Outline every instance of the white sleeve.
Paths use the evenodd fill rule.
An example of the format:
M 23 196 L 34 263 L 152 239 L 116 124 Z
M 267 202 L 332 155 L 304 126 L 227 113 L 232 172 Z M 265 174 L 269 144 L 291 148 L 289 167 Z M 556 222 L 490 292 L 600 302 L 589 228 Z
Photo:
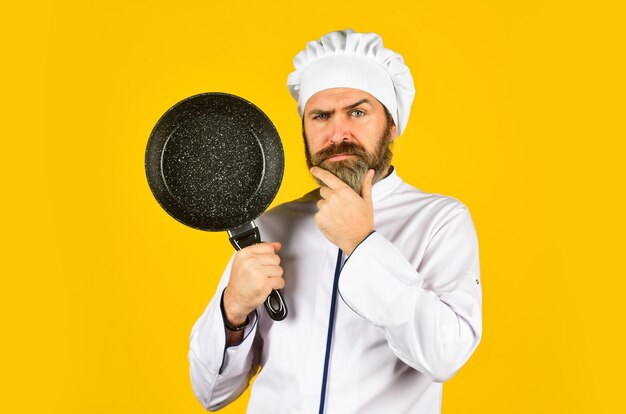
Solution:
M 248 386 L 250 380 L 258 369 L 260 352 L 256 349 L 259 345 L 255 340 L 257 321 L 258 317 L 256 311 L 250 315 L 250 324 L 245 328 L 243 341 L 238 346 L 226 346 L 226 333 L 222 315 L 221 302 L 224 289 L 228 281 L 232 264 L 232 257 L 225 270 L 216 292 L 203 313 L 193 326 L 190 337 L 190 347 L 188 355 L 190 366 L 190 374 L 193 392 L 198 400 L 206 410 L 214 411 L 223 407 L 236 399 Z
M 344 302 L 358 314 L 368 320 L 382 331 L 390 347 L 399 359 L 437 382 L 442 382 L 451 378 L 469 358 L 479 344 L 482 334 L 482 293 L 480 285 L 480 277 L 477 236 L 469 211 L 463 204 L 444 222 L 430 239 L 424 255 L 417 269 L 410 263 L 400 250 L 378 232 L 374 232 L 359 245 L 345 263 L 340 275 L 339 291 Z

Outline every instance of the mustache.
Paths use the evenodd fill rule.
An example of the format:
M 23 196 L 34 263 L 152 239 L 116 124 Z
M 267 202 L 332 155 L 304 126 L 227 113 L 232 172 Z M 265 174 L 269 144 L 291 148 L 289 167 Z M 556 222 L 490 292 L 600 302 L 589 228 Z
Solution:
M 320 163 L 333 156 L 340 154 L 348 154 L 358 156 L 362 158 L 366 157 L 367 153 L 364 148 L 357 144 L 345 141 L 342 141 L 341 143 L 332 146 L 319 151 L 313 158 L 313 163 L 316 164 Z

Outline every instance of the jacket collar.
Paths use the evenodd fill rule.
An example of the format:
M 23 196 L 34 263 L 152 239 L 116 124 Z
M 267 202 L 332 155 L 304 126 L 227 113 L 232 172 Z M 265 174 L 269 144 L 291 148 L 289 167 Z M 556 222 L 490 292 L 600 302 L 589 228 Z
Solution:
M 372 196 L 373 202 L 380 201 L 384 199 L 397 187 L 402 183 L 402 179 L 397 175 L 395 168 L 391 165 L 390 170 L 387 176 L 373 185 L 372 190 Z

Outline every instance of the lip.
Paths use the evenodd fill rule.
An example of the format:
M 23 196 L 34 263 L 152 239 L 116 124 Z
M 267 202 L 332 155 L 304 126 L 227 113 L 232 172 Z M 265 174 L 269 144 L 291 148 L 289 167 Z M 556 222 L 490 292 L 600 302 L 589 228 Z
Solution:
M 340 154 L 334 155 L 324 160 L 327 161 L 334 162 L 344 160 L 354 155 L 352 154 L 347 154 L 344 153 Z

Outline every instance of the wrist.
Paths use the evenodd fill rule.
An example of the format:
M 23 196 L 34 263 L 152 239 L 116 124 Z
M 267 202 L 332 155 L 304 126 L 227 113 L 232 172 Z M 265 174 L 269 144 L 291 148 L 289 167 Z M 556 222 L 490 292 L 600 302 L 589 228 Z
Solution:
M 347 241 L 341 246 L 339 246 L 346 256 L 350 256 L 359 245 L 371 234 L 376 230 L 372 229 L 368 229 L 366 232 L 362 233 L 358 236 L 353 239 Z
M 243 331 L 245 327 L 249 326 L 250 320 L 248 316 L 247 316 L 245 320 L 242 324 L 238 324 L 234 325 L 229 322 L 225 317 L 223 319 L 225 327 L 230 331 L 236 332 Z
M 230 316 L 226 310 L 224 313 L 223 311 L 223 317 L 224 321 L 226 324 L 226 326 L 232 329 L 234 327 L 242 327 L 246 326 L 249 322 L 249 318 L 247 314 L 242 317 L 243 316 Z
M 249 317 L 250 312 L 246 312 L 239 309 L 235 302 L 231 299 L 229 295 L 228 288 L 226 288 L 223 295 L 222 300 L 221 306 L 222 314 L 224 321 L 227 327 L 232 330 L 237 327 L 242 327 L 246 326 L 249 322 Z

